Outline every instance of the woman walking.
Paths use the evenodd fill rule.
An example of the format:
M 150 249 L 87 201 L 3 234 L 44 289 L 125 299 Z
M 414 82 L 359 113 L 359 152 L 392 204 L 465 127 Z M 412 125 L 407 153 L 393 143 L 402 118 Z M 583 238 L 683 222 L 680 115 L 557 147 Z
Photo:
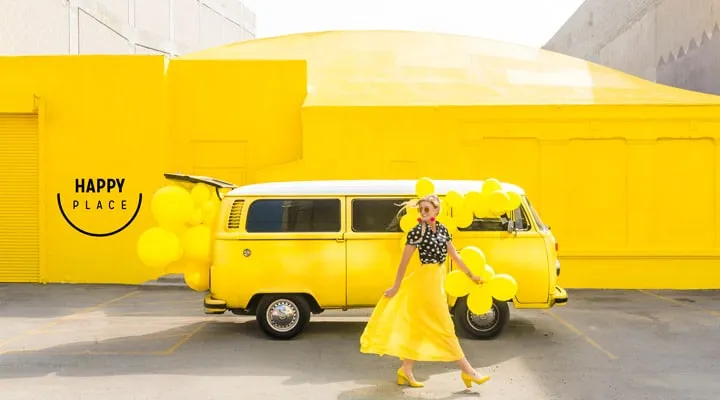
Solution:
M 461 378 L 468 389 L 473 383 L 480 384 L 487 382 L 491 377 L 478 374 L 467 360 L 460 346 L 448 308 L 444 287 L 445 270 L 444 265 L 448 252 L 458 266 L 475 282 L 482 283 L 482 279 L 471 272 L 460 258 L 447 228 L 436 220 L 440 210 L 440 201 L 437 195 L 428 195 L 417 202 L 421 218 L 418 224 L 407 233 L 406 244 L 396 277 L 395 284 L 387 290 L 375 308 L 361 337 L 361 353 L 397 356 L 403 363 L 397 371 L 397 384 L 407 384 L 412 387 L 424 387 L 422 383 L 415 380 L 412 369 L 415 361 L 428 361 L 457 362 L 461 369 Z M 406 272 L 408 264 L 417 248 L 421 265 Z

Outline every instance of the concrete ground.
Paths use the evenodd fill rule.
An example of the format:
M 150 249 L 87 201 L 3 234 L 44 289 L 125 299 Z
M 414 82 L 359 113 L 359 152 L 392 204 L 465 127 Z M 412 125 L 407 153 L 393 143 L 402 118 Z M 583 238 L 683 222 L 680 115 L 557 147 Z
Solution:
M 164 287 L 0 285 L 0 396 L 3 400 L 60 399 L 200 399 L 309 399 L 376 400 L 410 398 L 435 399 L 571 400 L 578 399 L 674 399 L 717 399 L 720 388 L 720 291 L 570 291 L 569 305 L 551 310 L 513 310 L 509 328 L 494 341 L 461 340 L 467 355 L 476 368 L 494 377 L 489 383 L 466 392 L 454 364 L 420 363 L 416 368 L 416 376 L 427 384 L 419 390 L 395 385 L 396 360 L 358 353 L 359 338 L 370 311 L 328 312 L 316 317 L 301 337 L 288 342 L 265 339 L 252 318 L 231 315 L 207 316 L 202 313 L 202 294 L 180 288 Z

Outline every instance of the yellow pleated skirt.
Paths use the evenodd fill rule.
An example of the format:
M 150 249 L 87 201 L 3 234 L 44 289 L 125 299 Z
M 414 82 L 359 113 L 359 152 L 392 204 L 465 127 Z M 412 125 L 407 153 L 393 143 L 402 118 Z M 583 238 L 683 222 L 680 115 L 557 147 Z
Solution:
M 439 361 L 446 362 L 459 360 L 464 357 L 448 308 L 446 294 L 444 289 L 445 269 L 442 264 L 427 264 L 423 265 L 411 263 L 396 294 L 389 299 L 383 295 L 374 309 L 360 340 L 360 349 L 362 353 L 395 356 L 399 358 L 420 361 Z

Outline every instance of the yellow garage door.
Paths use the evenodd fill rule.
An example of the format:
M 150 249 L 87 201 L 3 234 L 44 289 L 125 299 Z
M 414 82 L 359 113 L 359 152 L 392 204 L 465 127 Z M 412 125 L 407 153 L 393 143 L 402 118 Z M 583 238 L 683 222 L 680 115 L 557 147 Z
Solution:
M 0 114 L 0 282 L 38 282 L 40 273 L 39 168 L 39 144 L 37 115 Z

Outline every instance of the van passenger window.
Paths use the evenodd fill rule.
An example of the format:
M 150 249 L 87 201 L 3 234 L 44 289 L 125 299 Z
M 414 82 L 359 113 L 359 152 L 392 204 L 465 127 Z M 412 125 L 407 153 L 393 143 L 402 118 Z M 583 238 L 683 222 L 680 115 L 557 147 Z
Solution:
M 341 228 L 341 204 L 339 199 L 314 199 L 310 200 L 298 199 L 271 199 L 254 201 L 249 208 L 246 223 L 246 231 L 252 233 L 301 232 L 339 232 Z
M 475 217 L 472 224 L 470 226 L 463 228 L 458 228 L 459 231 L 506 231 L 507 229 L 509 218 L 507 213 L 497 218 L 479 218 Z M 516 230 L 523 231 L 527 231 L 530 227 L 527 215 L 524 211 L 522 206 L 513 211 L 514 221 L 515 219 Z
M 402 203 L 409 200 L 409 198 L 397 198 L 393 199 L 356 199 L 352 201 L 352 230 L 355 232 L 372 233 L 385 232 L 402 232 L 400 225 L 400 218 L 406 213 L 405 210 L 400 211 Z

